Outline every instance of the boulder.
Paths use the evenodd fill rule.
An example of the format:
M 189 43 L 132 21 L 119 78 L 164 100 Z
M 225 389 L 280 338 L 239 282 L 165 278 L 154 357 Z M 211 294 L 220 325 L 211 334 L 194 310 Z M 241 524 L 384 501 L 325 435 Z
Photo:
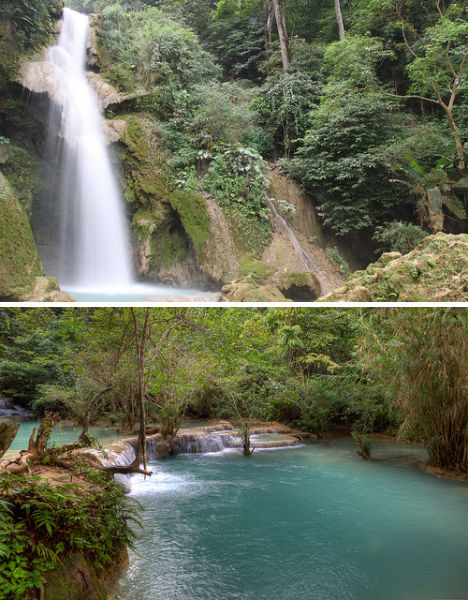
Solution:
M 293 301 L 306 302 L 315 301 L 321 294 L 321 286 L 319 281 L 313 273 L 305 272 L 287 272 L 279 274 L 278 288 L 285 297 Z

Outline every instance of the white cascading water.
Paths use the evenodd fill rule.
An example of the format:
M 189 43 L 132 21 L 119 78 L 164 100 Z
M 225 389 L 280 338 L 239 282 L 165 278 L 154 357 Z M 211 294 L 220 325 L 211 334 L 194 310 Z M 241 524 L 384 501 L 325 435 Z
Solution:
M 85 62 L 89 22 L 87 16 L 66 8 L 58 44 L 50 49 L 49 59 L 56 71 L 57 89 L 54 99 L 61 113 L 62 134 L 65 146 L 62 164 L 62 206 L 61 249 L 67 259 L 63 260 L 59 278 L 65 287 L 108 288 L 119 290 L 127 288 L 133 283 L 130 246 L 123 204 L 114 177 L 104 138 L 98 100 L 86 77 Z

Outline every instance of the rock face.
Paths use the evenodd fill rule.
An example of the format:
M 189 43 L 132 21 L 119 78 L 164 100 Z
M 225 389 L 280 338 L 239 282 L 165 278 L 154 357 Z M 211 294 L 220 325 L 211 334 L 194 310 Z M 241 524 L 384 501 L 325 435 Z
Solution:
M 0 298 L 4 300 L 11 300 L 16 301 L 31 293 L 36 278 L 43 275 L 42 268 L 28 219 L 5 177 L 0 172 Z
M 439 233 L 424 239 L 420 245 L 407 255 L 396 253 L 385 253 L 376 263 L 372 264 L 364 271 L 357 271 L 345 285 L 320 299 L 321 302 L 379 302 L 383 301 L 422 302 L 426 301 L 443 302 L 468 302 L 468 234 L 450 235 Z
M 44 587 L 44 600 L 110 600 L 107 589 L 116 581 L 119 571 L 128 565 L 128 554 L 126 548 L 122 546 L 117 559 L 112 564 L 111 568 L 106 572 L 104 577 L 98 577 L 92 565 L 83 555 L 75 553 L 64 558 L 56 569 L 46 574 L 46 583 Z
M 37 277 L 34 282 L 31 293 L 23 297 L 22 300 L 30 302 L 74 302 L 75 300 L 67 292 L 61 291 L 57 281 L 54 277 Z

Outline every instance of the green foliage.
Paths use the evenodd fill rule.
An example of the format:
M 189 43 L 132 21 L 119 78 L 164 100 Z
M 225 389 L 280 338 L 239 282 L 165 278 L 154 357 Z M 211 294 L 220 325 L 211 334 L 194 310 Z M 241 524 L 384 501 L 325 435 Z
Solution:
M 46 42 L 52 32 L 53 26 L 60 15 L 60 3 L 56 1 L 44 0 L 5 0 L 0 7 L 0 20 L 9 23 L 13 33 L 15 41 L 19 46 L 21 50 L 28 50 L 36 48 Z
M 320 111 L 316 114 L 313 127 L 306 135 L 303 145 L 292 159 L 284 164 L 289 174 L 303 182 L 311 192 L 327 191 L 321 207 L 325 223 L 339 236 L 371 227 L 391 218 L 402 201 L 398 196 L 388 179 L 388 170 L 378 148 L 395 132 L 388 106 L 380 101 L 370 102 L 366 99 L 357 99 L 343 100 L 341 105 L 331 112 Z
M 373 334 L 364 338 L 361 353 L 361 360 L 371 383 L 381 382 L 393 401 L 395 408 L 402 413 L 400 435 L 407 439 L 424 439 L 433 465 L 442 468 L 468 472 L 466 427 L 468 416 L 467 392 L 468 388 L 468 326 L 466 310 L 448 309 L 410 309 L 400 312 L 388 319 L 388 312 L 383 311 L 370 318 L 367 325 Z
M 307 74 L 293 73 L 275 75 L 268 78 L 260 91 L 259 95 L 253 98 L 251 108 L 257 112 L 260 121 L 272 134 L 276 142 L 288 156 L 297 144 L 297 140 L 304 135 L 309 124 L 309 114 L 317 100 L 319 85 Z
M 393 221 L 376 228 L 373 239 L 378 242 L 381 247 L 379 251 L 384 251 L 399 252 L 402 254 L 407 254 L 417 246 L 428 234 L 420 227 L 411 223 L 403 223 L 400 221 Z
M 259 68 L 266 55 L 264 37 L 265 29 L 264 15 L 261 11 L 259 15 L 235 14 L 226 19 L 227 15 L 218 18 L 209 23 L 202 35 L 202 41 L 205 47 L 212 55 L 216 56 L 226 78 L 230 77 L 258 81 L 260 76 Z
M 74 551 L 80 552 L 99 570 L 110 564 L 122 545 L 131 545 L 135 536 L 129 523 L 136 520 L 136 507 L 123 493 L 117 484 L 108 480 L 101 472 L 89 470 L 85 476 L 89 483 L 86 489 L 77 484 L 63 483 L 55 485 L 39 477 L 13 475 L 3 472 L 0 477 L 0 596 L 6 600 L 21 600 L 34 597 L 33 592 L 43 586 L 43 575 L 54 568 L 63 557 Z
M 227 151 L 215 157 L 210 166 L 204 186 L 218 201 L 221 205 L 233 208 L 244 214 L 266 218 L 264 203 L 265 192 L 266 188 L 265 165 L 260 155 L 252 150 L 240 147 L 236 149 Z
M 128 13 L 118 4 L 104 8 L 102 20 L 103 42 L 111 62 L 120 66 L 133 80 L 135 87 L 140 86 L 150 89 L 157 86 L 167 98 L 166 103 L 171 103 L 173 93 L 177 90 L 190 88 L 207 76 L 216 74 L 216 68 L 211 58 L 200 46 L 194 33 L 184 27 L 157 8 L 149 7 L 135 13 Z
M 350 275 L 351 272 L 349 266 L 346 261 L 341 254 L 337 246 L 332 246 L 334 247 L 329 247 L 325 249 L 328 257 L 331 261 L 336 262 L 340 266 L 340 270 L 346 275 Z
M 44 384 L 57 383 L 66 386 L 66 378 L 64 374 L 59 355 L 61 345 L 54 334 L 48 335 L 45 331 L 26 332 L 14 338 L 8 345 L 3 347 L 2 356 L 0 360 L 0 385 L 4 393 L 13 398 L 29 405 L 31 409 L 35 411 L 35 401 L 41 397 L 40 386 Z M 40 408 L 45 406 L 43 401 Z M 53 406 L 57 408 L 55 401 Z

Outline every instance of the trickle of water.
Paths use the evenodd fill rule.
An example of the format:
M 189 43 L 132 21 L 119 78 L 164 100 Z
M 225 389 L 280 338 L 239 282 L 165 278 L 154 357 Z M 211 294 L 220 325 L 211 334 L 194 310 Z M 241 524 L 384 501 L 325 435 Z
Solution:
M 54 97 L 61 125 L 64 149 L 61 164 L 61 223 L 60 240 L 62 264 L 58 278 L 66 286 L 75 286 L 125 288 L 132 283 L 131 253 L 123 205 L 113 174 L 104 138 L 98 100 L 86 77 L 85 59 L 89 22 L 87 16 L 66 8 L 58 44 L 49 50 L 49 60 L 55 69 L 57 87 Z M 51 115 L 51 120 L 57 116 Z

